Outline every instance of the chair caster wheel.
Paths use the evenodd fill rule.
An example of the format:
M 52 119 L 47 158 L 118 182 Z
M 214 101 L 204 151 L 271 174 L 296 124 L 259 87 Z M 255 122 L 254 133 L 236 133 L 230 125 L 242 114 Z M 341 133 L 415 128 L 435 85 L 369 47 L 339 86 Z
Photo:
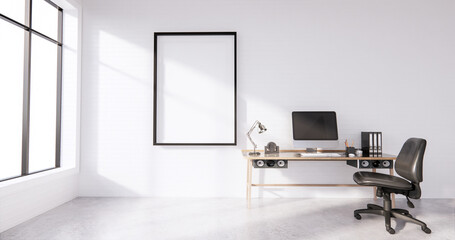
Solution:
M 393 228 L 390 228 L 386 230 L 391 234 L 395 234 L 395 230 Z
M 354 216 L 357 220 L 361 220 L 361 215 L 356 213 L 355 212 Z
M 429 227 L 422 227 L 424 226 L 421 227 L 422 231 L 423 231 L 428 234 L 432 233 L 431 232 L 431 229 L 427 228 Z

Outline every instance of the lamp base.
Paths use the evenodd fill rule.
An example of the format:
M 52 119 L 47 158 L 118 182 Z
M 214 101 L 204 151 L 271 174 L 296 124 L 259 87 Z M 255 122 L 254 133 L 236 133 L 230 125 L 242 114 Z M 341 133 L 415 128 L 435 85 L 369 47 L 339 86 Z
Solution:
M 256 156 L 260 155 L 260 152 L 249 152 L 249 155 L 252 156 Z

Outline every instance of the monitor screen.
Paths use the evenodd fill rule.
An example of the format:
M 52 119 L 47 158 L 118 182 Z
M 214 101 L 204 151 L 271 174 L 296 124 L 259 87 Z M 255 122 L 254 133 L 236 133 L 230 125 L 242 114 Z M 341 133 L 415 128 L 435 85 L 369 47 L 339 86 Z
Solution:
M 292 112 L 293 136 L 294 140 L 338 140 L 336 113 L 333 111 L 316 112 L 314 111 L 300 111 L 298 112 Z

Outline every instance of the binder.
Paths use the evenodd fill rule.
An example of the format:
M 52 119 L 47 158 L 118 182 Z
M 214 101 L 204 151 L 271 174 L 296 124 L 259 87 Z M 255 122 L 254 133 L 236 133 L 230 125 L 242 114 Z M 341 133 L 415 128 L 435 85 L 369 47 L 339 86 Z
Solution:
M 375 132 L 373 134 L 373 156 L 376 157 L 378 156 L 378 134 L 379 133 Z
M 366 157 L 377 157 L 382 156 L 382 132 L 361 132 L 361 147 L 363 152 L 363 156 Z
M 374 156 L 374 135 L 371 131 L 369 134 L 369 156 L 372 157 Z
M 362 154 L 364 157 L 368 157 L 370 152 L 369 145 L 370 147 L 369 140 L 369 132 L 361 132 L 361 146 Z

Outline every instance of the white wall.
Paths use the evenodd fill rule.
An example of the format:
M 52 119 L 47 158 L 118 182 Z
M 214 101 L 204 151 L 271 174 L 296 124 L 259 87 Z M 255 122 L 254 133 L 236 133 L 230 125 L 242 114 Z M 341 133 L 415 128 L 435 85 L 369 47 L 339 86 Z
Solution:
M 25 221 L 45 212 L 77 197 L 78 183 L 80 136 L 80 104 L 81 78 L 80 74 L 81 66 L 81 25 L 82 9 L 78 0 L 52 0 L 64 9 L 63 64 L 62 106 L 61 137 L 61 168 L 47 171 L 6 181 L 0 183 L 0 233 Z
M 0 186 L 0 233 L 30 219 L 56 207 L 77 197 L 77 171 L 73 170 L 61 171 L 50 174 L 43 173 L 31 175 L 27 181 L 15 183 L 7 186 Z M 13 182 L 18 180 L 9 180 Z
M 455 2 L 447 0 L 405 0 L 401 1 L 357 0 L 344 1 L 326 0 L 195 0 L 137 0 L 133 1 L 111 0 L 84 1 L 83 40 L 82 142 L 81 153 L 80 196 L 142 196 L 245 197 L 246 165 L 239 150 L 252 147 L 246 141 L 245 133 L 257 118 L 270 129 L 265 134 L 253 136 L 262 147 L 269 141 L 275 141 L 282 149 L 315 146 L 343 148 L 342 142 L 347 138 L 360 143 L 360 131 L 373 130 L 384 132 L 384 152 L 396 154 L 408 137 L 422 137 L 428 140 L 424 172 L 423 197 L 455 198 L 454 179 L 455 158 L 451 150 L 455 131 L 454 95 L 455 83 L 455 14 Z M 152 145 L 153 95 L 153 35 L 154 31 L 236 31 L 238 36 L 238 147 L 158 147 Z M 352 182 L 353 168 L 345 167 L 343 163 L 292 163 L 288 170 L 255 171 L 254 181 L 272 182 L 317 183 Z M 339 143 L 296 142 L 292 141 L 291 114 L 295 110 L 334 110 L 338 113 Z M 323 197 L 370 197 L 371 189 L 317 188 L 268 188 L 260 191 L 255 189 L 252 196 Z

